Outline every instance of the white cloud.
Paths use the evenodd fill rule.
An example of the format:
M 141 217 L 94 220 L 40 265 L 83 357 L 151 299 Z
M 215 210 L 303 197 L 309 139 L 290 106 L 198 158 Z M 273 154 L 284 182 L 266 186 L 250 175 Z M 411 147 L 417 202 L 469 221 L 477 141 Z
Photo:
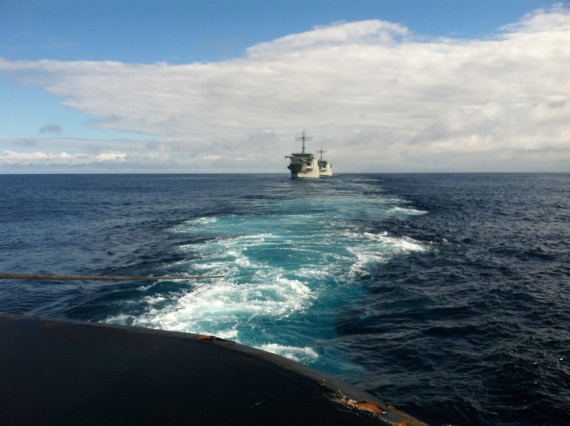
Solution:
M 330 48 L 337 49 L 342 46 L 371 45 L 379 45 L 394 46 L 397 40 L 409 34 L 409 30 L 401 25 L 377 20 L 370 20 L 348 23 L 339 23 L 323 27 L 318 27 L 311 31 L 299 34 L 290 35 L 273 41 L 256 45 L 248 49 L 249 58 L 262 57 L 272 57 L 277 59 L 284 54 L 291 54 L 296 55 L 303 51 Z
M 23 152 L 5 151 L 0 154 L 0 164 L 9 165 L 14 165 L 16 164 L 29 166 L 30 165 L 80 165 L 103 162 L 120 162 L 125 161 L 127 154 L 123 153 L 110 152 L 94 154 L 71 153 L 65 152 L 43 152 L 39 151 L 29 152 Z
M 533 12 L 489 40 L 424 39 L 401 25 L 376 20 L 335 24 L 250 47 L 245 58 L 205 64 L 171 65 L 162 63 L 149 65 L 108 62 L 9 61 L 0 59 L 0 68 L 20 76 L 25 83 L 40 85 L 50 92 L 65 98 L 63 105 L 100 118 L 89 126 L 150 134 L 158 139 L 151 148 L 146 140 L 119 161 L 155 170 L 163 165 L 168 172 L 174 163 L 181 171 L 260 171 L 287 172 L 284 156 L 299 148 L 292 138 L 305 127 L 314 137 L 314 151 L 322 145 L 338 171 L 498 171 L 570 170 L 570 48 L 570 11 L 558 5 L 549 10 Z M 112 140 L 109 153 L 118 152 Z M 57 161 L 48 156 L 37 161 Z M 83 161 L 100 161 L 94 156 Z M 81 162 L 81 153 L 74 154 Z

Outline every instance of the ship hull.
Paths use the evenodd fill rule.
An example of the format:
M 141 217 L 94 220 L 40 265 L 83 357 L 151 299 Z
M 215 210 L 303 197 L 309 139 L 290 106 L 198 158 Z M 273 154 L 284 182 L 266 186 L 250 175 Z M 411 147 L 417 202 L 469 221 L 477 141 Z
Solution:
M 319 171 L 320 177 L 328 177 L 333 175 L 333 173 L 331 164 L 327 161 L 319 161 Z
M 311 155 L 309 158 L 305 158 L 304 159 L 305 155 L 301 156 L 301 154 L 294 154 L 288 158 L 291 158 L 291 162 L 288 167 L 291 172 L 291 179 L 314 179 L 320 177 L 320 170 L 317 159 Z
M 212 337 L 131 327 L 42 318 L 0 313 L 0 334 L 3 338 L 0 362 L 2 373 L 0 384 L 0 409 L 3 425 L 100 425 L 153 424 L 185 425 L 320 424 L 382 425 L 405 424 L 419 426 L 424 424 L 402 412 L 393 409 L 375 397 L 346 383 L 281 357 L 232 342 Z

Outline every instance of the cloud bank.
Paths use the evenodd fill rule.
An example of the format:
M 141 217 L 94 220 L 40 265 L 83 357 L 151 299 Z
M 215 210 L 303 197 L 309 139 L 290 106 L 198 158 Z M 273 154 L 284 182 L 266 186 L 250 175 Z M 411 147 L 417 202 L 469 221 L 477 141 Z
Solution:
M 65 142 L 69 152 L 58 149 L 59 138 L 26 145 L 14 140 L 1 140 L 0 166 L 114 163 L 126 170 L 197 172 L 286 172 L 285 156 L 299 149 L 293 138 L 305 128 L 314 138 L 314 152 L 322 146 L 338 172 L 511 171 L 570 171 L 570 11 L 560 5 L 547 10 L 537 10 L 485 40 L 425 38 L 398 24 L 376 20 L 335 24 L 252 46 L 242 58 L 218 62 L 181 65 L 110 62 L 11 61 L 0 58 L 0 70 L 13 74 L 24 84 L 43 87 L 48 92 L 64 98 L 64 106 L 98 118 L 87 123 L 91 127 L 149 134 L 154 140 Z M 89 143 L 107 151 L 94 154 L 81 151 Z M 50 150 L 37 150 L 43 143 Z

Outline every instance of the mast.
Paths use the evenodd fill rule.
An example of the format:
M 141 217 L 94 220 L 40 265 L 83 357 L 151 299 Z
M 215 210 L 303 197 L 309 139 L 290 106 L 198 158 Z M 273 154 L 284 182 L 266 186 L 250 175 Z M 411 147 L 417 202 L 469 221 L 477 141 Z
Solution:
M 321 149 L 318 151 L 316 152 L 320 154 L 320 161 L 323 161 L 323 153 L 326 153 L 326 151 L 323 151 L 322 146 Z
M 301 137 L 298 137 L 294 138 L 298 141 L 302 141 L 302 153 L 305 153 L 305 141 L 309 141 L 312 140 L 312 137 L 308 136 L 305 135 L 305 131 L 304 129 Z

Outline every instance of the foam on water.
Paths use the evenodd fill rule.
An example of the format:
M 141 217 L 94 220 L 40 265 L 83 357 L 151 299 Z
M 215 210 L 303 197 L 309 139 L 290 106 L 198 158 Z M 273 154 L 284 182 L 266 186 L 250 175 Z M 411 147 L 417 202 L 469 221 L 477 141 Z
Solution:
M 237 326 L 250 326 L 255 323 L 257 317 L 272 318 L 285 318 L 292 313 L 301 311 L 309 306 L 313 296 L 311 291 L 299 281 L 276 276 L 273 280 L 258 280 L 249 284 L 238 284 L 224 280 L 218 280 L 209 284 L 204 283 L 176 295 L 149 295 L 144 298 L 149 307 L 144 314 L 130 318 L 133 324 L 168 330 L 210 334 L 226 338 L 237 338 Z M 119 317 L 108 319 L 114 323 Z M 145 291 L 147 287 L 141 287 L 140 291 Z
M 354 182 L 341 190 L 320 189 L 312 195 L 302 194 L 298 197 L 256 204 L 256 209 L 245 214 L 233 214 L 193 218 L 174 228 L 173 232 L 190 236 L 196 242 L 179 246 L 186 259 L 172 264 L 172 270 L 197 275 L 224 275 L 223 279 L 200 283 L 170 297 L 169 302 L 150 294 L 146 297 L 147 309 L 129 319 L 113 317 L 108 320 L 164 329 L 214 335 L 264 349 L 306 363 L 312 362 L 318 358 L 318 352 L 313 346 L 318 339 L 333 337 L 335 310 L 347 295 L 361 291 L 357 283 L 377 265 L 393 257 L 428 250 L 422 244 L 409 238 L 396 237 L 385 232 L 375 233 L 365 225 L 373 217 L 416 215 L 423 213 L 394 203 L 404 203 L 392 198 L 364 195 L 362 191 L 367 188 L 368 182 Z
M 266 344 L 258 346 L 258 348 L 268 352 L 274 353 L 305 364 L 315 360 L 318 356 L 317 352 L 313 349 L 309 347 L 305 347 L 301 348 L 298 347 L 286 346 L 275 344 Z

